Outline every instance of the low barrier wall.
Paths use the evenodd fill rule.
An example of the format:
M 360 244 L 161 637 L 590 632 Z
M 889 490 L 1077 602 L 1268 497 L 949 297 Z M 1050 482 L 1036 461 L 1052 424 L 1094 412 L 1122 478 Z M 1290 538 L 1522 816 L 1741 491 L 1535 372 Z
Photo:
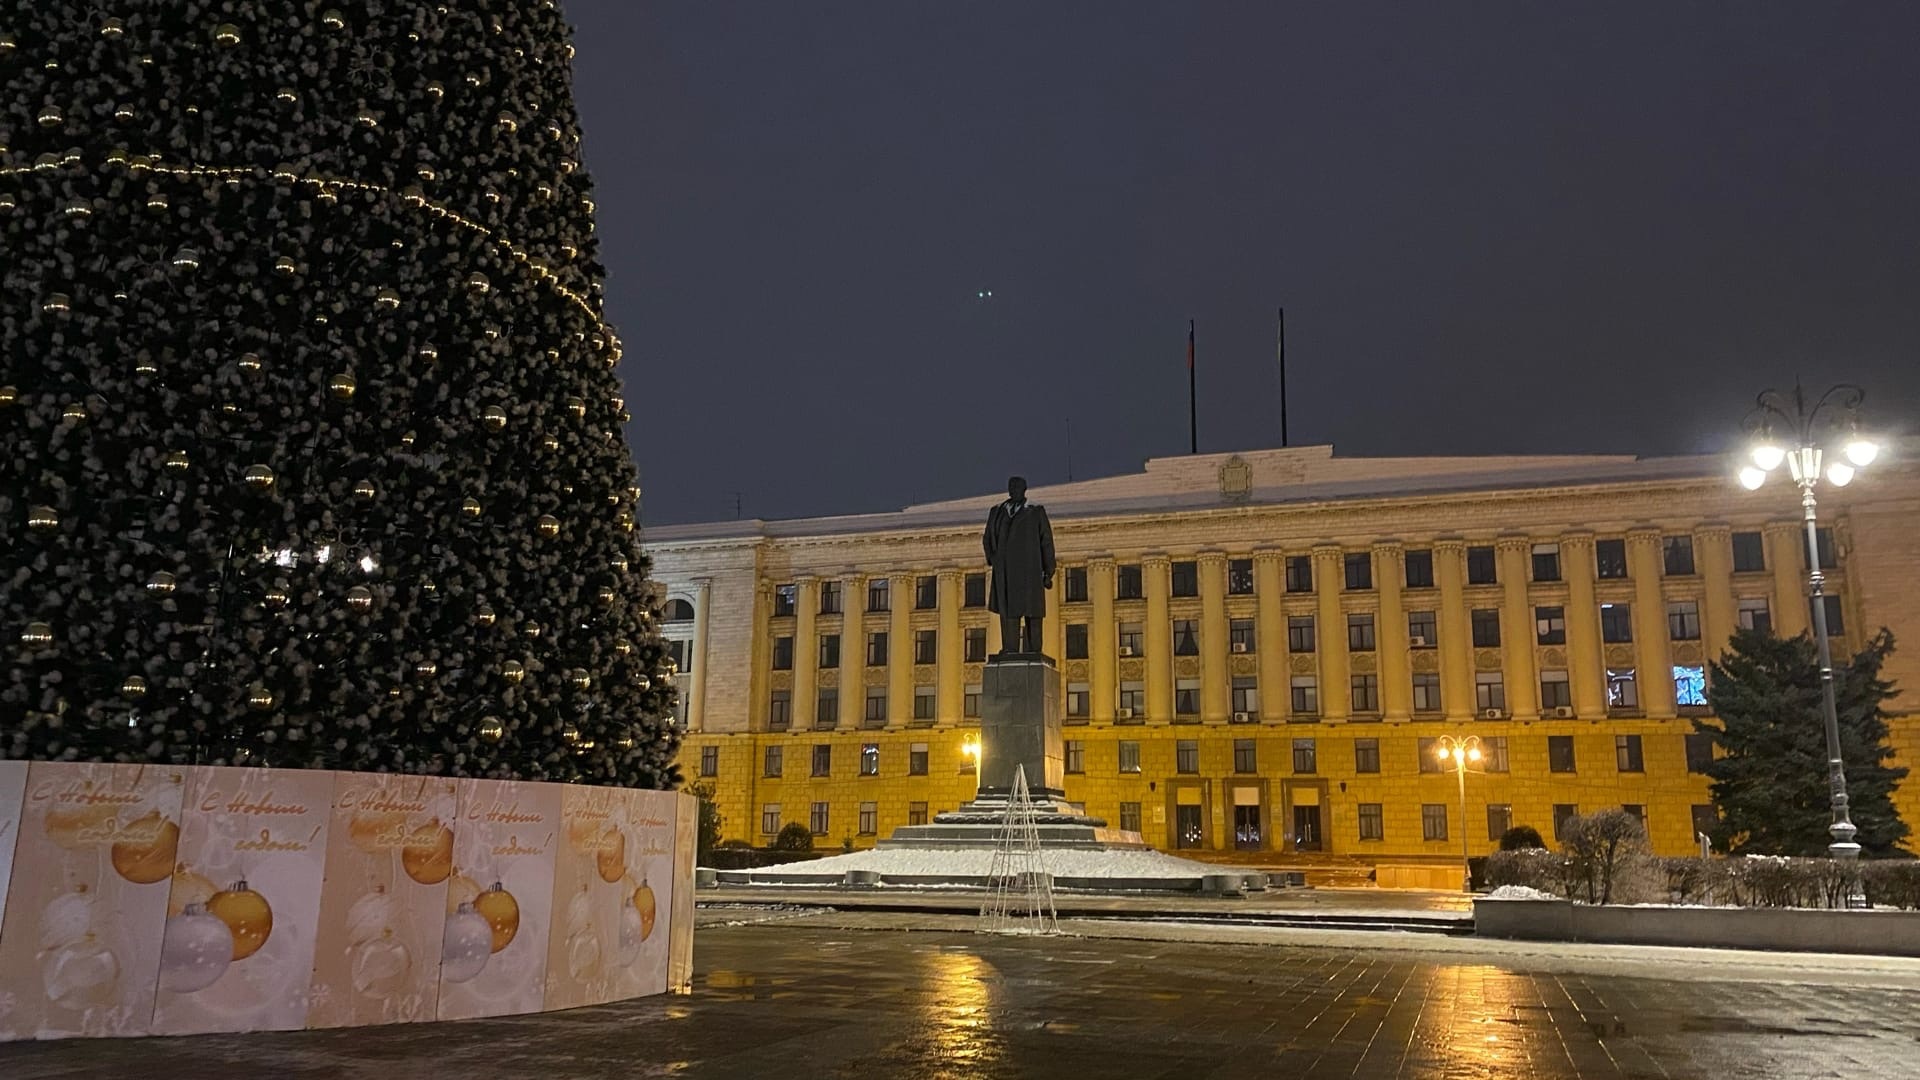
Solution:
M 493 1016 L 569 1008 L 688 988 L 691 966 L 696 800 L 683 793 L 536 783 L 323 771 L 0 761 L 0 1040 L 319 1028 Z
M 1501 900 L 1481 898 L 1474 902 L 1475 935 L 1510 939 L 1904 956 L 1920 956 L 1920 912 L 1659 906 L 1590 906 L 1562 900 Z

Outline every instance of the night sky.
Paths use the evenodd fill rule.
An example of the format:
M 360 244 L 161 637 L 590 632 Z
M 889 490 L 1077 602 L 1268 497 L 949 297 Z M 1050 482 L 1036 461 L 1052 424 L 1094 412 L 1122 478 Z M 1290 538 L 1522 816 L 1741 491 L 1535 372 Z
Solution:
M 576 89 L 596 184 L 610 317 L 621 330 L 648 524 L 734 517 L 805 517 L 992 492 L 1012 470 L 1051 483 L 1093 477 L 1187 450 L 1185 331 L 1197 319 L 1201 451 L 1279 445 L 1274 311 L 1286 307 L 1291 439 L 1358 455 L 1597 451 L 1654 454 L 1725 448 L 1755 392 L 1769 384 L 1862 382 L 1874 421 L 1905 431 L 1920 412 L 1920 4 L 1429 4 L 830 2 L 566 0 L 577 31 Z

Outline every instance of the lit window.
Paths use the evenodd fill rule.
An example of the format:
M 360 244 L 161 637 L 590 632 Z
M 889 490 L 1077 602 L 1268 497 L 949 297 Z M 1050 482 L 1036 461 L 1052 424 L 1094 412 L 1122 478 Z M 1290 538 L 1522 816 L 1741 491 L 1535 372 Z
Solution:
M 1705 668 L 1701 666 L 1686 666 L 1676 665 L 1672 667 L 1676 697 L 1676 704 L 1682 707 L 1707 707 Z

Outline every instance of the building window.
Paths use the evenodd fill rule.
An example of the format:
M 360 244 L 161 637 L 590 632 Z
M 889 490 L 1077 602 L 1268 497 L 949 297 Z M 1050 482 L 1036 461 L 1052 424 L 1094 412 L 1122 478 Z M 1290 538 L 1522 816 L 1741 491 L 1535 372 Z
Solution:
M 1375 650 L 1375 625 L 1374 616 L 1370 613 L 1354 613 L 1347 616 L 1348 642 L 1349 652 L 1370 652 Z
M 888 718 L 888 695 L 885 687 L 867 687 L 863 722 L 866 726 L 873 727 L 884 726 Z
M 1491 841 L 1499 841 L 1512 825 L 1512 814 L 1510 804 L 1487 804 L 1487 838 Z
M 832 669 L 840 666 L 841 652 L 841 634 L 834 633 L 818 635 L 818 667 L 825 669 Z
M 1437 738 L 1423 737 L 1417 740 L 1418 771 L 1424 773 L 1439 773 L 1447 770 L 1446 761 L 1439 756 L 1439 744 Z
M 1404 552 L 1405 580 L 1406 588 L 1430 588 L 1434 586 L 1433 560 L 1431 549 L 1412 549 Z
M 794 648 L 793 637 L 789 635 L 781 635 L 773 638 L 772 655 L 772 669 L 778 671 L 787 671 L 793 669 L 793 656 Z
M 909 754 L 909 762 L 908 775 L 921 776 L 928 775 L 929 761 L 929 744 L 921 742 L 911 744 Z
M 1556 582 L 1561 580 L 1559 545 L 1554 543 L 1533 544 L 1531 556 L 1532 579 L 1537 582 Z
M 1143 594 L 1143 582 L 1142 569 L 1139 564 L 1124 564 L 1116 567 L 1116 599 L 1121 601 L 1142 599 Z
M 1553 804 L 1552 808 L 1553 828 L 1553 837 L 1556 842 L 1563 840 L 1566 827 L 1577 815 L 1577 804 Z
M 1573 735 L 1549 735 L 1548 740 L 1549 762 L 1550 771 L 1556 773 L 1575 773 L 1575 752 Z
M 784 747 L 780 745 L 769 745 L 764 748 L 763 763 L 763 776 L 769 778 L 780 778 L 783 774 Z
M 1696 574 L 1692 536 L 1667 536 L 1663 542 L 1663 568 L 1665 576 L 1691 576 Z
M 831 580 L 820 583 L 820 602 L 819 613 L 824 615 L 841 614 L 843 610 L 843 587 L 841 581 Z
M 1622 804 L 1622 810 L 1637 819 L 1644 833 L 1646 827 L 1646 804 L 1628 804 Z
M 811 749 L 811 776 L 817 778 L 831 777 L 832 748 L 831 744 L 814 744 Z
M 1118 772 L 1125 774 L 1137 774 L 1141 772 L 1140 753 L 1140 745 L 1137 741 L 1123 740 L 1118 743 L 1117 759 L 1118 763 Z
M 1141 828 L 1141 803 L 1136 801 L 1124 801 L 1120 803 L 1119 828 L 1123 831 L 1138 833 Z
M 1290 684 L 1290 700 L 1291 712 L 1297 716 L 1313 716 L 1318 714 L 1317 689 L 1316 676 L 1292 676 Z
M 1200 651 L 1198 639 L 1198 621 L 1191 619 L 1179 619 L 1173 621 L 1173 647 L 1175 656 L 1198 656 Z
M 1705 669 L 1702 665 L 1673 665 L 1672 670 L 1675 689 L 1676 705 L 1682 708 L 1707 708 Z
M 1687 771 L 1693 774 L 1705 774 L 1714 759 L 1714 736 L 1706 733 L 1694 733 L 1685 735 L 1685 755 Z
M 1241 774 L 1252 774 L 1257 772 L 1257 758 L 1256 739 L 1235 739 L 1234 744 L 1234 772 Z
M 1503 673 L 1498 671 L 1476 671 L 1475 676 L 1476 708 L 1483 713 L 1490 710 L 1504 713 L 1505 709 Z
M 1442 709 L 1440 676 L 1436 673 L 1420 672 L 1412 675 L 1412 689 L 1413 693 L 1412 706 L 1415 712 L 1437 712 Z
M 811 803 L 810 816 L 810 830 L 814 836 L 824 836 L 830 833 L 829 802 L 820 801 Z
M 1497 584 L 1497 573 L 1495 551 L 1492 546 L 1471 546 L 1467 548 L 1467 562 L 1468 585 L 1488 585 Z
M 787 730 L 791 722 L 791 706 L 790 691 L 782 690 L 773 690 L 770 695 L 768 725 L 770 730 L 777 731 Z
M 867 581 L 867 611 L 871 613 L 887 612 L 890 608 L 890 581 L 886 578 L 874 578 Z
M 1064 576 L 1064 601 L 1073 603 L 1086 602 L 1090 599 L 1087 567 L 1077 566 L 1066 568 Z
M 1437 647 L 1437 622 L 1436 613 L 1432 611 L 1410 611 L 1408 615 L 1409 646 L 1418 649 Z
M 1603 580 L 1626 579 L 1628 575 L 1628 564 L 1624 539 L 1619 538 L 1599 539 L 1595 544 L 1597 577 Z
M 934 575 L 921 575 L 916 578 L 914 609 L 919 610 L 935 610 L 938 605 L 938 577 Z
M 1373 588 L 1371 554 L 1367 552 L 1351 552 L 1344 556 L 1344 567 L 1345 587 L 1349 590 L 1368 590 Z
M 889 648 L 888 632 L 884 631 L 869 632 L 867 637 L 866 658 L 867 666 L 883 666 L 887 664 Z
M 1316 740 L 1311 738 L 1297 738 L 1292 740 L 1292 758 L 1293 772 L 1297 774 L 1312 774 L 1317 772 L 1317 753 Z
M 930 629 L 914 631 L 914 663 L 923 665 L 937 663 L 937 631 Z
M 717 777 L 719 752 L 718 746 L 706 746 L 701 748 L 699 770 L 699 775 L 703 777 Z
M 1357 807 L 1358 839 L 1362 841 L 1378 841 L 1384 839 L 1382 803 L 1360 803 Z
M 1313 591 L 1313 572 L 1311 556 L 1287 556 L 1285 560 L 1284 569 L 1285 591 L 1291 593 L 1309 593 Z
M 1081 774 L 1085 773 L 1084 758 L 1084 744 L 1079 740 L 1065 740 L 1063 744 L 1064 752 L 1064 772 L 1071 774 Z
M 928 804 L 925 802 L 913 802 L 909 804 L 908 817 L 908 825 L 913 826 L 924 826 L 929 822 Z
M 1177 679 L 1175 687 L 1175 712 L 1178 717 L 1194 717 L 1198 715 L 1200 703 L 1200 681 L 1191 679 Z
M 692 655 L 691 642 L 683 639 L 668 639 L 666 643 L 670 662 L 674 671 L 684 674 L 692 672 L 691 653 Z
M 1489 773 L 1506 773 L 1510 772 L 1508 741 L 1507 736 L 1492 736 L 1481 739 L 1483 754 L 1483 769 Z
M 1197 562 L 1191 561 L 1176 561 L 1171 564 L 1171 595 L 1175 597 L 1193 597 L 1199 595 Z
M 1631 604 L 1626 603 L 1602 603 L 1600 614 L 1603 643 L 1629 643 L 1633 640 Z
M 964 579 L 964 606 L 968 608 L 983 608 L 987 606 L 987 576 L 983 573 L 968 573 Z
M 1639 708 L 1637 694 L 1636 669 L 1629 667 L 1608 668 L 1606 672 L 1608 699 L 1609 710 L 1633 711 Z
M 1691 821 L 1696 836 L 1710 836 L 1717 826 L 1719 821 L 1716 806 L 1710 804 L 1692 804 L 1691 809 Z
M 987 653 L 987 629 L 983 627 L 968 627 L 963 632 L 963 661 L 967 663 L 980 663 L 985 661 Z
M 1741 628 L 1762 633 L 1771 633 L 1772 629 L 1769 600 L 1765 597 L 1742 597 L 1737 600 L 1737 614 L 1738 624 Z
M 1422 804 L 1422 823 L 1423 839 L 1427 841 L 1445 841 L 1448 837 L 1448 828 L 1447 809 L 1445 804 Z
M 1183 774 L 1197 774 L 1199 770 L 1198 745 L 1197 740 L 1179 740 L 1176 744 L 1176 772 Z
M 1350 676 L 1351 694 L 1351 710 L 1356 713 L 1375 713 L 1379 712 L 1378 677 L 1373 674 L 1362 674 Z
M 1288 621 L 1288 651 L 1295 653 L 1311 653 L 1315 651 L 1315 625 L 1313 616 L 1289 616 Z
M 1565 628 L 1564 608 L 1557 606 L 1536 606 L 1535 611 L 1537 640 L 1540 645 L 1559 645 L 1565 643 Z
M 1379 742 L 1377 738 L 1354 739 L 1355 769 L 1356 774 L 1378 774 L 1380 770 Z
M 1543 670 L 1540 674 L 1541 700 L 1542 707 L 1547 709 L 1560 708 L 1570 708 L 1572 704 L 1569 679 L 1566 670 Z
M 1065 659 L 1089 659 L 1089 626 L 1084 623 L 1070 623 L 1065 626 Z M 984 651 L 984 631 L 982 645 Z
M 913 718 L 918 721 L 931 721 L 937 719 L 937 691 L 931 687 L 917 687 L 914 692 L 913 707 Z
M 1227 583 L 1227 595 L 1253 595 L 1255 590 L 1254 564 L 1252 559 L 1235 559 L 1228 562 Z
M 1257 676 L 1235 676 L 1231 678 L 1230 695 L 1230 711 L 1238 716 L 1243 716 L 1250 720 L 1257 718 L 1260 710 Z
M 773 594 L 773 617 L 789 617 L 795 615 L 797 604 L 797 586 L 792 584 L 783 584 L 775 587 Z
M 1229 642 L 1230 652 L 1240 654 L 1249 654 L 1255 652 L 1256 642 L 1255 620 L 1249 619 L 1232 619 L 1229 625 Z
M 1837 553 L 1832 529 L 1828 527 L 1819 527 L 1816 534 L 1816 547 L 1820 567 L 1824 569 L 1837 569 Z M 1801 539 L 1803 566 L 1806 560 L 1805 540 Z
M 1733 570 L 1737 572 L 1763 572 L 1767 569 L 1764 551 L 1763 533 L 1754 531 L 1732 533 L 1732 542 Z
M 830 729 L 837 726 L 839 714 L 839 696 L 837 688 L 827 688 L 817 692 L 816 705 L 815 728 Z
M 1143 633 L 1141 623 L 1120 623 L 1118 630 L 1118 649 L 1120 657 L 1140 656 L 1143 651 Z
M 1840 597 L 1831 595 L 1823 595 L 1818 610 L 1824 611 L 1828 634 L 1837 636 L 1845 634 L 1845 628 Z M 1810 598 L 1808 612 L 1813 613 L 1816 609 Z
M 869 836 L 877 834 L 877 802 L 863 802 L 859 804 L 858 821 L 858 835 Z
M 1066 691 L 1066 717 L 1073 719 L 1087 719 L 1090 714 L 1090 684 L 1084 682 L 1068 683 Z
M 1144 683 L 1139 681 L 1125 681 L 1120 684 L 1119 698 L 1118 703 L 1120 720 L 1141 720 L 1145 718 L 1144 697 Z
M 966 684 L 963 688 L 963 719 L 978 719 L 980 715 L 980 702 L 982 691 L 981 684 Z
M 761 823 L 761 833 L 767 835 L 773 835 L 778 833 L 782 825 L 780 804 L 763 804 Z
M 1499 611 L 1495 609 L 1473 609 L 1470 613 L 1470 622 L 1473 646 L 1477 648 L 1491 648 L 1501 646 L 1501 628 Z
M 661 618 L 663 622 L 671 623 L 690 622 L 695 620 L 695 612 L 691 602 L 681 598 L 672 598 L 666 603 L 661 612 Z
M 1701 636 L 1701 628 L 1698 602 L 1690 600 L 1672 601 L 1667 604 L 1667 612 L 1670 636 L 1674 640 L 1698 640 Z
M 1617 771 L 1625 773 L 1640 773 L 1645 771 L 1642 748 L 1642 737 L 1638 735 L 1616 735 L 1615 740 Z

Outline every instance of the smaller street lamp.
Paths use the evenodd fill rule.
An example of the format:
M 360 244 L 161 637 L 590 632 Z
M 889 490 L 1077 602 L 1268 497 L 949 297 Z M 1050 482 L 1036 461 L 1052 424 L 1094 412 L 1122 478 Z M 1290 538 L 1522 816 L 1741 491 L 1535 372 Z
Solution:
M 961 751 L 971 764 L 976 780 L 976 795 L 977 797 L 980 783 L 980 764 L 982 749 L 978 736 L 968 735 L 963 740 Z
M 1470 735 L 1463 737 L 1443 736 L 1438 740 L 1437 753 L 1442 762 L 1451 763 L 1457 776 L 1459 796 L 1462 849 L 1463 891 L 1471 892 L 1471 875 L 1466 805 L 1465 779 L 1468 762 L 1479 762 L 1482 756 L 1479 736 Z

